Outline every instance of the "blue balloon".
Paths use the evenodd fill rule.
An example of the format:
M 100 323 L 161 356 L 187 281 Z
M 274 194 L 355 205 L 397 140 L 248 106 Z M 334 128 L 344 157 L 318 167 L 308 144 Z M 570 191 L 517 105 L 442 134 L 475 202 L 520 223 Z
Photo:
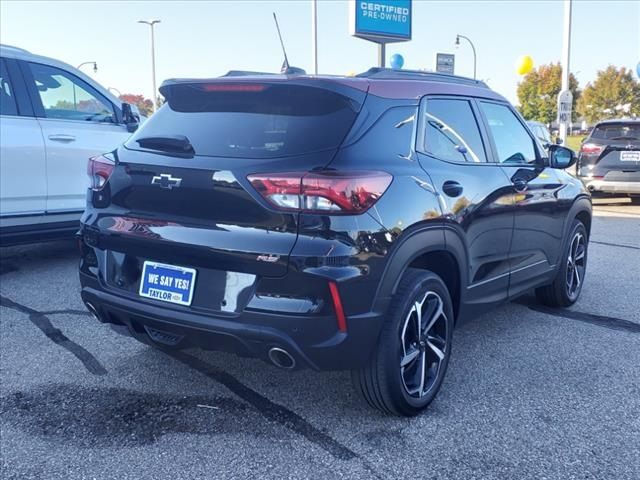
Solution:
M 403 67 L 404 63 L 404 59 L 402 55 L 398 54 L 393 54 L 390 59 L 390 64 L 393 70 L 394 69 L 400 69 Z

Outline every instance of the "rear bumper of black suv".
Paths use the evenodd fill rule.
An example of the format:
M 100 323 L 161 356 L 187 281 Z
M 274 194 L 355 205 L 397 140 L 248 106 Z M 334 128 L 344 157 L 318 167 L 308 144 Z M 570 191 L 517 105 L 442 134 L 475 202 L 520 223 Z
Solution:
M 383 315 L 372 313 L 347 317 L 347 332 L 342 332 L 336 329 L 334 333 L 318 343 L 318 330 L 326 331 L 326 321 L 336 322 L 335 317 L 328 318 L 288 315 L 246 311 L 234 316 L 213 315 L 209 312 L 197 312 L 163 305 L 158 302 L 132 299 L 104 289 L 97 278 L 81 272 L 80 279 L 82 286 L 81 296 L 87 306 L 101 322 L 124 326 L 132 336 L 151 340 L 162 346 L 185 348 L 193 347 L 230 352 L 242 356 L 257 357 L 274 364 L 270 351 L 275 348 L 286 351 L 293 359 L 296 367 L 320 370 L 341 370 L 357 368 L 365 364 L 376 344 L 383 319 Z

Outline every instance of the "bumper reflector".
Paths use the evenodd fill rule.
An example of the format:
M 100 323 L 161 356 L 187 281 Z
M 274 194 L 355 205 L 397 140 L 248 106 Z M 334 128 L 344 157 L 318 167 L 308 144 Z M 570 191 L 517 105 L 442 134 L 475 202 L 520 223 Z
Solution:
M 344 312 L 340 295 L 338 289 L 336 282 L 329 282 L 329 287 L 336 315 L 337 323 L 339 331 L 343 332 L 347 332 L 347 327 L 346 318 Z

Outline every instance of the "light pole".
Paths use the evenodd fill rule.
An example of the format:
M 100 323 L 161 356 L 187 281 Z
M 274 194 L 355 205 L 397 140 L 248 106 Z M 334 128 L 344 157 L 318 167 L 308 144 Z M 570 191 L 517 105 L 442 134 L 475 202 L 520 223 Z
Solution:
M 155 60 L 155 44 L 154 29 L 154 25 L 161 22 L 159 19 L 149 20 L 150 21 L 143 20 L 139 20 L 138 23 L 146 24 L 150 26 L 151 38 L 151 52 L 152 74 L 152 79 L 153 93 L 152 98 L 153 110 L 155 113 L 157 106 L 156 79 Z
M 76 68 L 79 70 L 82 66 L 87 65 L 93 65 L 93 69 L 94 73 L 97 73 L 98 69 L 97 64 L 95 61 L 89 61 L 79 64 Z
M 572 112 L 573 98 L 572 94 L 569 88 L 570 70 L 570 51 L 571 29 L 572 4 L 571 0 L 564 0 L 563 42 L 563 49 L 562 51 L 563 59 L 561 85 L 561 91 L 558 97 L 558 107 L 559 135 L 563 142 L 566 146 L 568 126 L 570 130 Z M 563 114 L 566 118 L 562 118 Z
M 455 45 L 458 46 L 460 45 L 460 38 L 465 39 L 470 45 L 472 49 L 474 58 L 474 72 L 473 77 L 475 81 L 476 77 L 476 73 L 477 61 L 476 50 L 474 45 L 472 41 L 467 37 L 463 35 L 457 34 L 456 36 L 456 40 Z
M 76 67 L 79 71 L 82 66 L 87 65 L 93 64 L 93 69 L 94 73 L 97 73 L 98 69 L 97 64 L 95 61 L 88 61 L 80 64 Z M 73 89 L 74 107 L 75 110 L 77 110 L 77 102 L 76 87 L 74 82 L 72 85 Z
M 317 43 L 318 39 L 317 32 L 317 0 L 312 0 L 312 27 L 311 31 L 312 37 L 312 62 L 314 76 L 318 74 L 318 47 Z

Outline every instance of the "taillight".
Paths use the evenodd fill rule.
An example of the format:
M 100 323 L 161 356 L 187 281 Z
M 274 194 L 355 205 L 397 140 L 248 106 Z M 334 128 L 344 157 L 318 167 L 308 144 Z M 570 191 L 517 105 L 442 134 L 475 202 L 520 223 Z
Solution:
M 254 174 L 247 177 L 254 188 L 272 205 L 278 209 L 314 213 L 347 214 L 357 214 L 365 212 L 382 196 L 392 181 L 392 176 L 383 172 L 361 171 L 345 172 L 327 171 L 322 173 L 316 172 L 296 172 L 265 174 Z
M 586 143 L 581 146 L 580 152 L 584 154 L 593 154 L 598 155 L 603 151 L 604 147 L 604 146 L 599 145 L 591 143 Z
M 99 191 L 103 189 L 106 183 L 110 177 L 115 167 L 115 161 L 106 154 L 104 155 L 100 155 L 90 158 L 87 165 L 87 174 L 90 179 L 90 188 L 95 191 Z

